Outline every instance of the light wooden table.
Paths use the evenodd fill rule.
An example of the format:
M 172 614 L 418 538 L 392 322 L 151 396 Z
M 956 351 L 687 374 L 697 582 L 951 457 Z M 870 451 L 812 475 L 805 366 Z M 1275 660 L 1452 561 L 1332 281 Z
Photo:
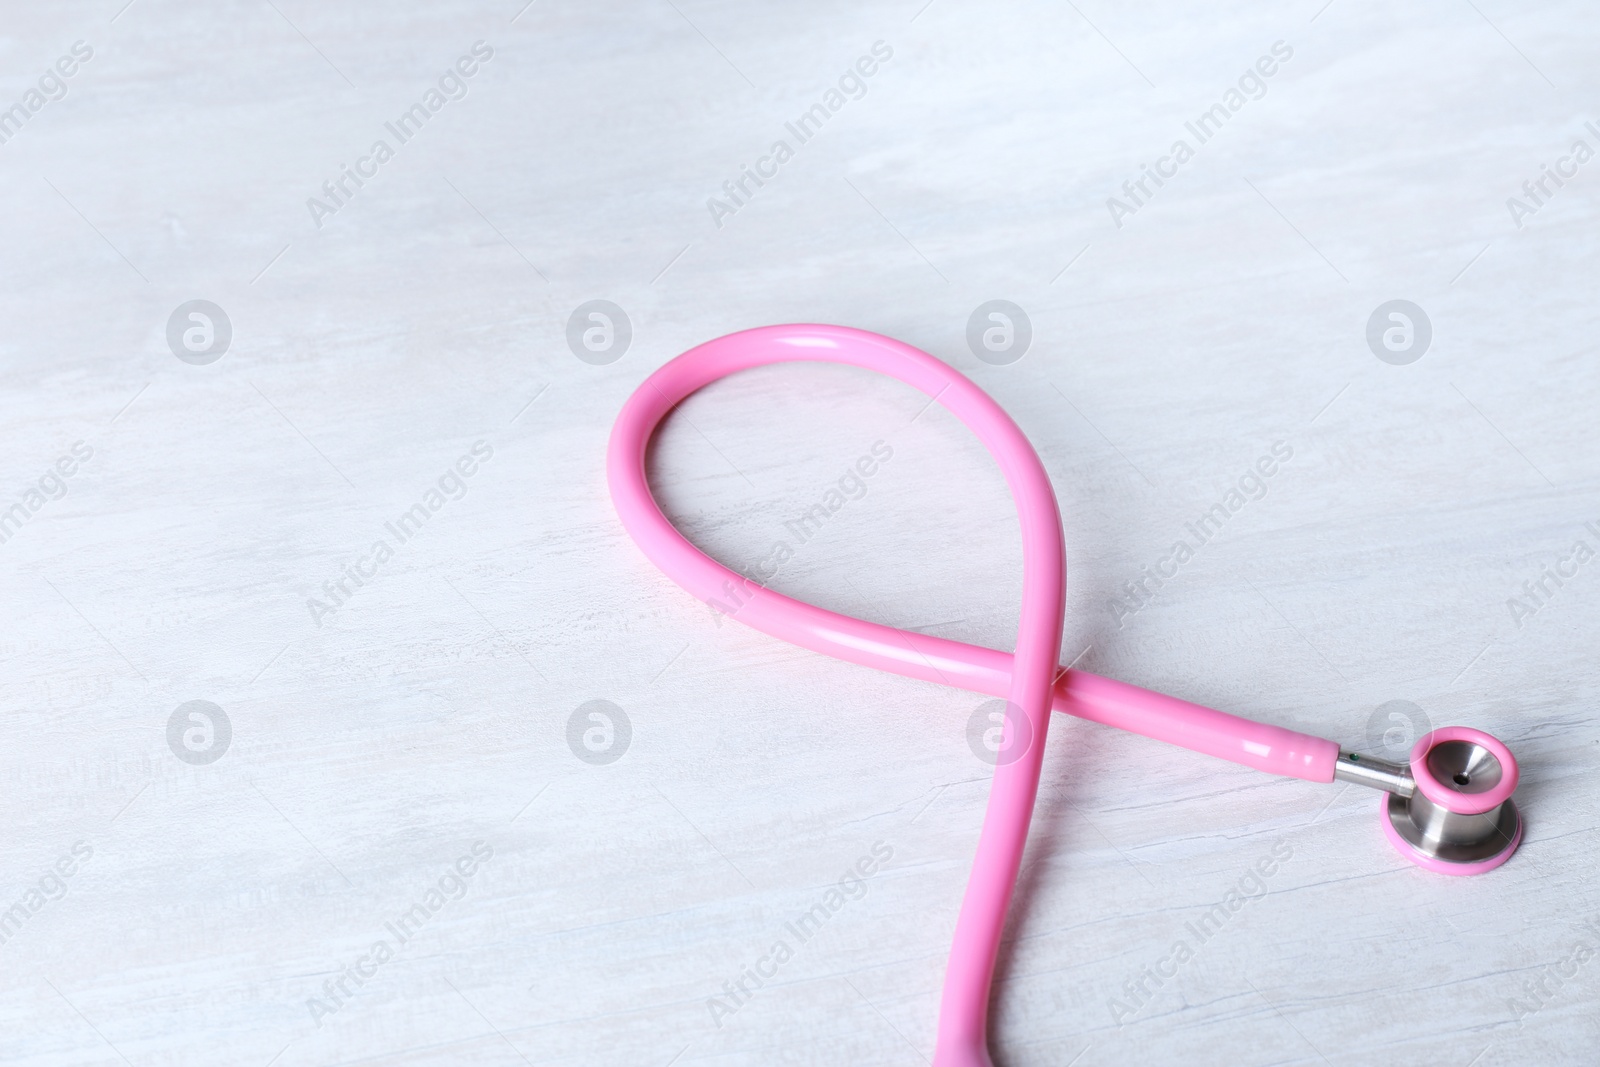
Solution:
M 5 834 L 0 839 L 0 1059 L 9 1065 L 920 1064 L 930 1057 L 944 958 L 988 790 L 966 728 L 982 698 L 830 661 L 716 619 L 654 571 L 618 528 L 601 476 L 604 441 L 618 405 L 649 371 L 693 343 L 751 325 L 808 319 L 871 328 L 925 348 L 978 380 L 1030 434 L 1055 481 L 1068 530 L 1070 603 L 1062 661 L 1363 748 L 1428 723 L 1471 723 L 1505 738 L 1523 763 L 1527 841 L 1506 868 L 1475 880 L 1427 875 L 1391 851 L 1369 793 L 1272 778 L 1082 722 L 1058 719 L 992 1015 L 1000 1064 L 1592 1064 L 1600 1034 L 1596 627 L 1600 548 L 1594 316 L 1600 165 L 1570 148 L 1600 149 L 1593 13 L 1580 3 L 1187 7 L 910 2 L 751 8 L 683 0 L 592 10 L 553 1 L 388 5 L 97 3 L 12 6 L 0 28 L 0 191 L 3 664 Z M 665 429 L 653 470 L 664 505 L 697 543 L 731 566 L 755 566 L 876 442 L 893 456 L 783 567 L 775 586 L 836 611 L 1009 648 L 1020 590 L 1015 518 L 993 463 L 951 418 L 890 380 L 804 366 L 748 374 L 695 396 Z M 1278 443 L 1293 454 L 1140 611 L 1111 604 Z M 1020 360 L 987 363 L 967 345 L 968 317 L 991 299 L 1021 307 L 1032 337 Z M 1385 362 L 1368 343 L 1368 318 L 1392 299 L 1420 306 L 1432 332 L 1420 359 Z M 593 299 L 621 307 L 632 338 L 581 360 L 568 344 L 568 318 Z M 1250 896 L 1201 944 L 1189 927 L 1241 889 Z M 1566 580 L 1517 612 L 1507 603 L 1559 564 Z M 607 723 L 573 716 L 594 699 L 622 710 Z

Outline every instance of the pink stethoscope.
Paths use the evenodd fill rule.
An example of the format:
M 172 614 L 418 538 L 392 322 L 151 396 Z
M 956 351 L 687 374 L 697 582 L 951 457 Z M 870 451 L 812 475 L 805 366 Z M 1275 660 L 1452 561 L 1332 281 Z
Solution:
M 1057 664 L 1065 602 L 1064 542 L 1058 507 L 1048 476 L 1027 438 L 1001 408 L 969 379 L 936 358 L 886 336 L 830 325 L 780 325 L 742 331 L 696 346 L 652 373 L 624 404 L 610 438 L 607 461 L 609 486 L 621 521 L 641 549 L 661 570 L 702 602 L 726 597 L 731 586 L 743 600 L 734 618 L 772 636 L 852 662 L 1007 699 L 1000 752 L 969 882 L 956 924 L 940 1009 L 934 1067 L 991 1067 L 986 1038 L 990 983 L 1037 793 L 1050 710 L 1061 711 L 1280 775 L 1327 783 L 1342 779 L 1388 792 L 1380 825 L 1404 858 L 1439 874 L 1479 874 L 1505 863 L 1520 842 L 1523 825 L 1511 796 L 1519 780 L 1517 761 L 1502 742 L 1467 726 L 1437 729 L 1417 740 L 1407 766 L 1343 750 L 1332 741 L 1253 721 Z M 1024 588 L 1016 650 L 1012 654 L 849 618 L 774 592 L 708 558 L 671 525 L 651 495 L 645 472 L 646 450 L 662 418 L 693 392 L 736 371 L 793 360 L 858 366 L 893 376 L 942 404 L 974 432 L 999 462 L 1017 507 L 1022 533 Z

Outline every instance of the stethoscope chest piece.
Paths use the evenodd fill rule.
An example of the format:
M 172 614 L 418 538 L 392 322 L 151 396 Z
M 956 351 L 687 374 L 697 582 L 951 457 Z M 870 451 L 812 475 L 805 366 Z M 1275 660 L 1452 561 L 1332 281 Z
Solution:
M 1503 743 L 1483 732 L 1464 727 L 1447 727 L 1420 738 L 1411 755 L 1409 770 L 1412 788 L 1392 790 L 1382 812 L 1382 826 L 1391 843 L 1410 861 L 1437 873 L 1466 875 L 1483 873 L 1504 863 L 1516 849 L 1524 832 L 1520 814 L 1511 796 L 1519 777 L 1517 763 Z

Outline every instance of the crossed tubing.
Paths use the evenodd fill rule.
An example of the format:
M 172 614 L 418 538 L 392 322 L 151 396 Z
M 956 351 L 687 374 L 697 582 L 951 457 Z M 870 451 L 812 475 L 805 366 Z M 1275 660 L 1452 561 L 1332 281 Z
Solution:
M 1019 870 L 1039 781 L 1050 710 L 1060 711 L 1280 775 L 1331 783 L 1340 750 L 1331 741 L 1252 721 L 1078 670 L 1057 667 L 1065 603 L 1065 558 L 1059 509 L 1048 477 L 1031 444 L 1007 414 L 971 381 L 938 359 L 891 338 L 836 325 L 781 325 L 741 331 L 692 348 L 652 373 L 626 402 L 611 434 L 607 459 L 608 482 L 620 520 L 651 562 L 702 602 L 725 596 L 729 583 L 746 598 L 734 618 L 774 637 L 857 664 L 1005 698 L 1013 709 L 1004 726 L 1006 744 L 1019 732 L 1013 714 L 1026 720 L 1026 750 L 997 764 L 971 873 L 956 924 L 942 995 L 934 1067 L 992 1067 L 986 1040 L 989 992 L 1005 918 Z M 834 613 L 765 588 L 710 559 L 673 527 L 652 496 L 645 474 L 645 453 L 658 424 L 679 402 L 711 382 L 752 367 L 795 361 L 839 363 L 881 372 L 908 384 L 940 403 L 973 431 L 998 461 L 1018 510 L 1023 554 L 1023 595 L 1015 653 L 909 632 Z

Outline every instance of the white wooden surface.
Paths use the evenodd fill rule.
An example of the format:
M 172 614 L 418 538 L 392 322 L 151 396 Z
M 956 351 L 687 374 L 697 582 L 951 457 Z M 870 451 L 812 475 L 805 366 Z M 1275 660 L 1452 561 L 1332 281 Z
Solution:
M 1068 528 L 1071 606 L 1062 656 L 1092 670 L 1361 746 L 1374 708 L 1392 699 L 1499 734 L 1523 761 L 1527 842 L 1499 873 L 1453 881 L 1409 867 L 1380 836 L 1374 796 L 1261 775 L 1081 722 L 1058 720 L 992 1017 L 1000 1064 L 1591 1064 L 1600 1030 L 1600 899 L 1594 884 L 1600 742 L 1594 657 L 1600 565 L 1592 561 L 1518 628 L 1506 602 L 1599 524 L 1594 306 L 1600 163 L 1590 162 L 1518 229 L 1505 203 L 1597 121 L 1594 15 L 1582 4 L 1331 2 L 1213 8 L 921 2 L 750 7 L 689 0 L 588 9 L 551 0 L 411 5 L 96 3 L 9 6 L 0 25 L 0 105 L 15 100 L 80 39 L 94 55 L 0 150 L 4 508 L 80 441 L 94 454 L 0 549 L 5 713 L 0 908 L 25 904 L 0 952 L 0 1058 L 9 1064 L 918 1064 L 930 1057 L 943 961 L 986 797 L 987 772 L 965 741 L 977 697 L 829 661 L 713 618 L 652 569 L 617 526 L 602 479 L 603 444 L 617 407 L 648 371 L 693 343 L 752 324 L 812 319 L 883 331 L 938 354 L 988 388 L 1029 433 L 1054 477 Z M 896 384 L 841 370 L 755 372 L 696 396 L 666 429 L 654 473 L 668 511 L 718 559 L 749 566 L 877 440 L 894 458 L 783 570 L 776 587 L 844 612 L 1009 648 L 1020 590 L 1014 517 L 993 463 L 951 419 Z M 1106 603 L 1278 440 L 1295 456 L 1150 605 L 1118 626 Z M 1105 203 L 1280 40 L 1294 55 L 1148 205 L 1116 228 Z M 705 203 L 879 40 L 894 57 L 720 229 Z M 305 205 L 479 39 L 494 57 L 319 230 Z M 306 606 L 478 441 L 493 458 L 320 627 Z M 493 856 L 331 1015 L 309 1007 L 478 842 Z M 1112 1006 L 1276 846 L 1291 858 L 1129 1019 Z M 966 348 L 968 314 L 995 297 L 1024 307 L 1035 338 L 1020 362 L 990 367 Z M 624 307 L 635 336 L 620 361 L 592 367 L 567 350 L 567 316 L 596 297 Z M 1435 336 L 1420 362 L 1380 363 L 1363 334 L 1373 308 L 1401 297 L 1425 308 Z M 190 366 L 167 349 L 167 316 L 192 298 L 217 302 L 234 327 L 223 359 Z M 633 738 L 621 760 L 594 767 L 568 749 L 568 716 L 597 697 L 626 710 Z M 234 735 L 221 759 L 191 766 L 168 748 L 168 717 L 197 698 L 224 708 Z M 893 857 L 803 945 L 785 931 L 878 842 Z M 731 1016 L 711 1004 L 782 939 L 794 956 Z M 57 888 L 49 873 L 77 844 L 90 853 Z

